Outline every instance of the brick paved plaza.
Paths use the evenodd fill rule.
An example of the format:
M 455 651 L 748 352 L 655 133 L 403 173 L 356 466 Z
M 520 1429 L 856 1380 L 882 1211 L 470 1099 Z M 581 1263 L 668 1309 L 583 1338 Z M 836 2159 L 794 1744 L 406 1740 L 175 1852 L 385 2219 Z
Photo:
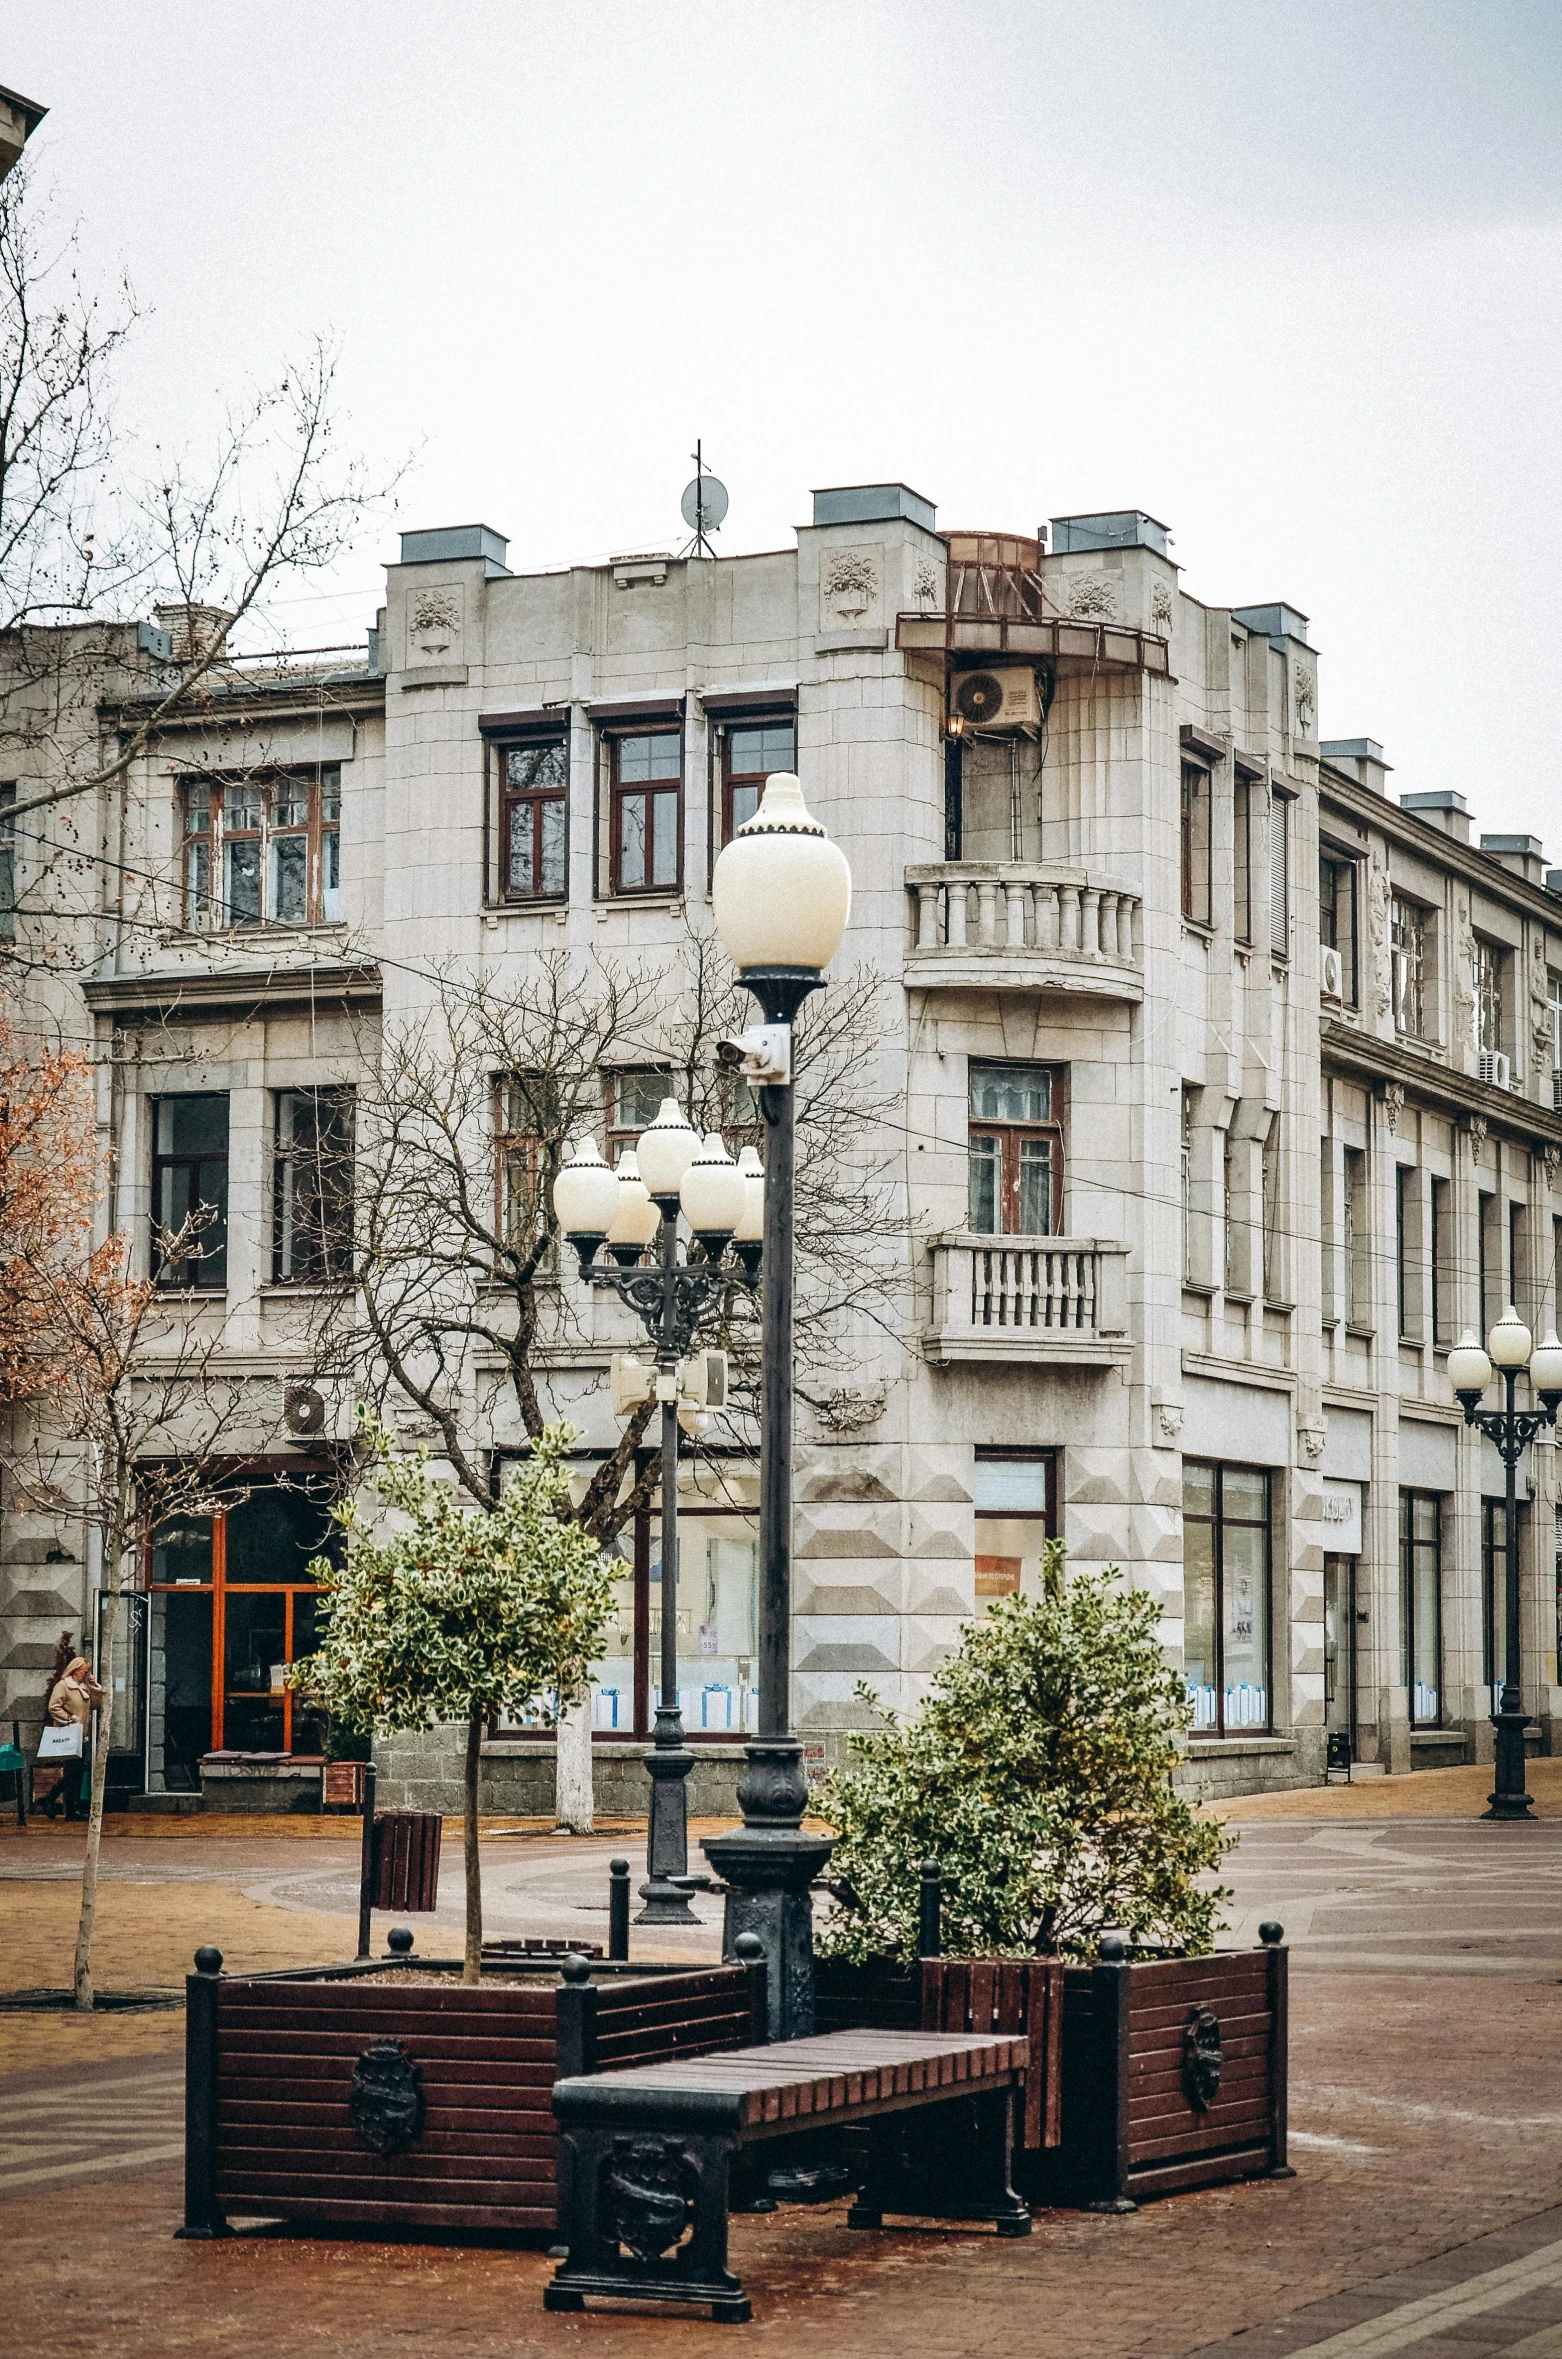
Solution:
M 841 2208 L 735 2221 L 734 2254 L 756 2305 L 755 2346 L 790 2353 L 1016 2353 L 1063 2359 L 1099 2354 L 1443 2354 L 1562 2354 L 1562 1786 L 1540 1762 L 1536 1783 L 1551 1812 L 1530 1828 L 1480 1825 L 1471 1772 L 1432 1773 L 1371 1788 L 1242 1804 L 1230 1940 L 1249 1940 L 1260 1916 L 1279 1914 L 1293 1940 L 1291 2149 L 1296 2179 L 1176 2197 L 1121 2219 L 1046 2212 L 1026 2244 L 925 2227 L 849 2236 Z M 472 2354 L 663 2352 L 724 2330 L 679 2318 L 546 2317 L 539 2300 L 550 2265 L 540 2252 L 250 2232 L 219 2246 L 178 2244 L 180 2019 L 166 2013 L 116 2017 L 0 2016 L 0 2232 L 4 2235 L 8 2348 L 116 2354 L 382 2353 L 388 2346 Z M 236 1967 L 351 1953 L 354 1884 L 352 1830 L 236 1831 L 230 1825 L 198 1833 L 134 1829 L 106 1843 L 101 1962 L 109 1986 L 172 1981 L 199 1939 L 215 1939 Z M 623 1833 L 581 1843 L 494 1833 L 486 1847 L 490 1929 L 603 1935 L 607 1857 L 633 1840 Z M 12 1989 L 66 1979 L 73 1916 L 76 1831 L 35 1830 L 0 1840 L 5 1979 Z M 450 1850 L 439 1925 L 459 1925 L 458 1852 Z M 714 1954 L 712 1922 L 688 1946 Z

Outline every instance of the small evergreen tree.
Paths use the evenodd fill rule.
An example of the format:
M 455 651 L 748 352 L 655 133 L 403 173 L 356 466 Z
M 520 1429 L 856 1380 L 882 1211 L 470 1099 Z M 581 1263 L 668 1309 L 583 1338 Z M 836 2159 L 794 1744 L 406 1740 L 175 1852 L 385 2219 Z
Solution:
M 1060 1543 L 1046 1550 L 1042 1597 L 1005 1599 L 967 1629 L 959 1649 L 941 1666 L 919 1717 L 850 1738 L 853 1761 L 817 1788 L 811 1808 L 840 1832 L 832 1868 L 854 1899 L 820 1928 L 820 1953 L 859 1960 L 886 1953 L 908 1963 L 916 1957 L 920 1862 L 936 1857 L 945 1876 L 944 1949 L 951 1956 L 1084 1953 L 1107 1926 L 1135 1941 L 1197 1954 L 1211 1949 L 1224 1890 L 1204 1880 L 1230 1846 L 1223 1829 L 1170 1784 L 1190 1712 L 1181 1675 L 1164 1659 L 1158 1635 L 1159 1608 L 1145 1591 L 1119 1589 L 1115 1566 L 1065 1577 Z
M 463 1980 L 476 1983 L 480 1976 L 482 1916 L 478 1842 L 478 1775 L 483 1732 L 492 1717 L 550 1701 L 576 1665 L 598 1654 L 614 1598 L 613 1576 L 597 1542 L 570 1520 L 561 1459 L 576 1436 L 566 1423 L 546 1428 L 487 1513 L 461 1501 L 452 1484 L 429 1472 L 426 1450 L 413 1457 L 396 1454 L 388 1434 L 365 1413 L 359 1422 L 378 1459 L 372 1486 L 396 1520 L 383 1529 L 371 1528 L 354 1499 L 334 1510 L 348 1537 L 343 1567 L 318 1558 L 310 1570 L 322 1590 L 323 1637 L 317 1652 L 294 1666 L 289 1677 L 351 1723 L 379 1734 L 414 1731 L 457 1720 L 465 1724 L 464 1828 L 466 1921 Z

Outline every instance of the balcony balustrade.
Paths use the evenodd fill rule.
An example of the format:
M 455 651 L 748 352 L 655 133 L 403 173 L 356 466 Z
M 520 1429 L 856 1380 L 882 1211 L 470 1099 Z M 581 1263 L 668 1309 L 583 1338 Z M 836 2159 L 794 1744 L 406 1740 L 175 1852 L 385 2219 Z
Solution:
M 1030 1236 L 992 1236 L 960 1231 L 933 1240 L 933 1318 L 922 1339 L 925 1356 L 936 1365 L 975 1360 L 1104 1367 L 1128 1361 L 1132 1348 L 1127 1331 L 1126 1245 L 1096 1239 Z
M 1138 923 L 1140 895 L 1076 869 L 1018 862 L 960 862 L 909 866 L 905 873 L 913 910 L 905 981 L 921 985 L 1067 989 L 1138 1001 L 1142 996 Z

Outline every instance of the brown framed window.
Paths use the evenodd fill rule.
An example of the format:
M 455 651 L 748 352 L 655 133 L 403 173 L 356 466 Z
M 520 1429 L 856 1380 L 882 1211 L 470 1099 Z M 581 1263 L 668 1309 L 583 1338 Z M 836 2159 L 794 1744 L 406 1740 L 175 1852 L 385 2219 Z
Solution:
M 1233 932 L 1238 943 L 1251 944 L 1253 937 L 1253 876 L 1252 783 L 1246 776 L 1238 775 L 1233 782 Z
M 972 1065 L 969 1088 L 969 1227 L 979 1234 L 1051 1235 L 1062 1229 L 1064 1160 L 1063 1075 L 1058 1068 L 1022 1065 Z
M 159 1288 L 220 1290 L 226 1287 L 226 1241 L 229 1137 L 229 1103 L 227 1093 L 192 1093 L 152 1099 L 152 1273 Z M 209 1217 L 188 1251 L 175 1261 L 167 1260 L 164 1241 L 178 1234 L 197 1212 Z
M 504 898 L 518 900 L 562 900 L 568 896 L 568 750 L 564 739 L 502 748 L 501 859 L 501 888 Z
M 1210 872 L 1210 780 L 1208 772 L 1197 764 L 1184 762 L 1181 771 L 1180 826 L 1181 840 L 1181 905 L 1183 918 L 1199 924 L 1209 924 L 1211 915 Z
M 634 1147 L 642 1130 L 655 1118 L 665 1097 L 675 1088 L 670 1074 L 654 1070 L 613 1070 L 603 1075 L 606 1146 L 606 1160 L 614 1166 L 623 1152 Z
M 16 928 L 16 829 L 14 811 L 17 795 L 16 782 L 0 783 L 0 939 L 14 939 Z
M 324 1473 L 290 1469 L 286 1480 L 257 1482 L 242 1499 L 217 1503 L 212 1513 L 173 1518 L 153 1534 L 147 1567 L 151 1632 L 151 1673 L 148 1703 L 148 1783 L 152 1790 L 199 1792 L 201 1759 L 209 1753 L 238 1750 L 318 1757 L 324 1752 L 325 1721 L 304 1695 L 284 1684 L 286 1668 L 317 1646 L 317 1590 L 307 1576 L 314 1558 L 338 1559 L 343 1537 L 328 1513 L 334 1479 Z
M 354 1091 L 349 1087 L 291 1089 L 277 1092 L 273 1176 L 273 1280 L 277 1283 L 332 1285 L 349 1278 L 352 1268 L 353 1220 Z
M 1041 1596 L 1043 1555 L 1047 1540 L 1056 1534 L 1057 1459 L 1054 1451 L 1016 1447 L 976 1446 L 973 1491 L 975 1511 L 975 1596 L 978 1615 L 989 1610 L 996 1599 L 1012 1595 Z
M 240 778 L 203 778 L 187 781 L 182 794 L 182 875 L 186 925 L 194 931 L 269 924 L 292 926 L 336 923 L 340 915 L 340 765 L 330 764 L 315 769 L 246 774 Z
M 1186 1461 L 1184 1465 L 1183 1534 L 1184 1556 L 1184 1674 L 1193 1711 L 1193 1736 L 1217 1736 L 1270 1727 L 1271 1477 L 1262 1467 Z
M 609 741 L 611 772 L 611 888 L 615 896 L 676 890 L 681 883 L 682 842 L 683 746 L 681 731 L 617 735 Z
M 722 732 L 722 793 L 720 843 L 724 846 L 757 811 L 766 778 L 775 773 L 796 770 L 796 722 L 794 714 L 774 714 L 734 719 Z

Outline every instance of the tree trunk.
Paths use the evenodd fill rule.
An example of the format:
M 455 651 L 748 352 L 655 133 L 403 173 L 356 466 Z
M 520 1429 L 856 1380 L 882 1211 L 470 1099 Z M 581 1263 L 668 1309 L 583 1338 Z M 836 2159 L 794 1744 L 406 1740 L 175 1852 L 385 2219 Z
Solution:
M 99 1671 L 103 1676 L 108 1713 L 96 1712 L 90 1722 L 92 1755 L 88 1821 L 82 1876 L 80 1908 L 73 1974 L 75 2007 L 81 2011 L 91 2011 L 96 2003 L 91 1971 L 91 1951 L 95 1914 L 101 1835 L 112 1710 L 113 1655 L 119 1594 L 117 1577 L 103 1595 Z
M 556 1782 L 555 1817 L 559 1830 L 578 1835 L 590 1835 L 594 1830 L 594 1803 L 592 1762 L 591 1690 L 588 1682 L 582 1694 L 560 1710 L 556 1740 Z
M 487 1714 L 473 1714 L 468 1725 L 465 1759 L 464 1790 L 465 1940 L 463 1983 L 474 1984 L 480 1982 L 482 1942 L 482 1903 L 478 1837 L 478 1810 L 480 1750 Z

